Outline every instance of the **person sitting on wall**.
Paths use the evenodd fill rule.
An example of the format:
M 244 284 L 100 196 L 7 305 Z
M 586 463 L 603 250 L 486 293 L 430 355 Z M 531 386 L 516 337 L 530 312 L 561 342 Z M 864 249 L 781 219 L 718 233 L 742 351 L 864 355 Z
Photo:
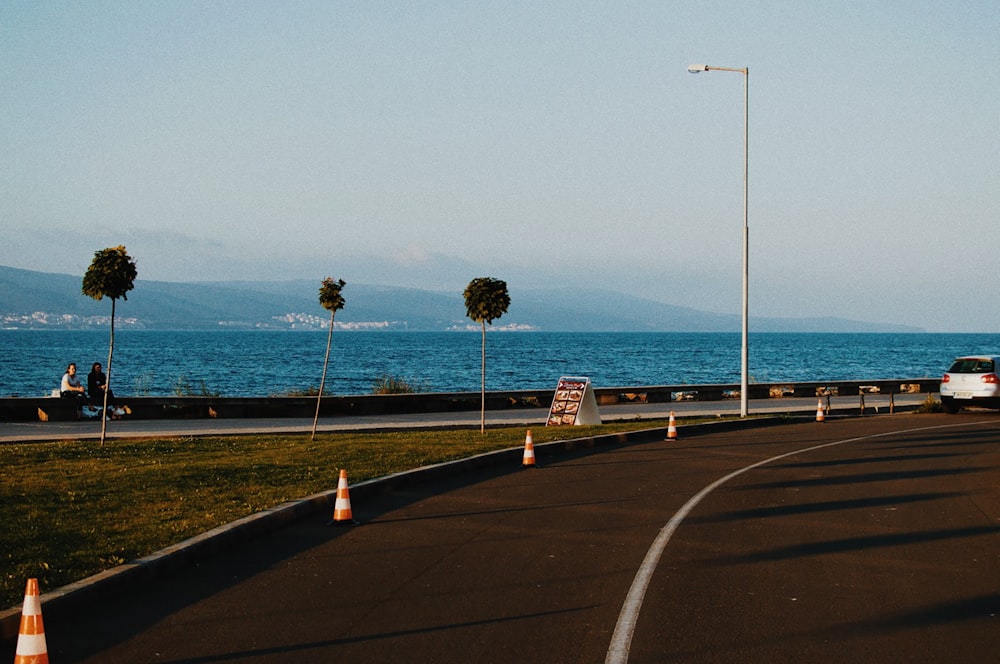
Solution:
M 117 408 L 113 391 L 107 389 L 107 378 L 100 363 L 95 362 L 88 376 L 88 391 L 90 398 L 90 402 L 93 408 L 99 409 L 103 408 L 105 390 L 107 390 L 107 398 L 108 410 L 107 415 L 116 419 L 125 415 L 128 411 L 125 409 Z
M 69 363 L 66 372 L 61 379 L 60 392 L 61 397 L 75 399 L 77 406 L 77 417 L 82 417 L 82 408 L 87 400 L 86 390 L 82 385 L 76 375 L 76 363 Z
M 99 407 L 104 405 L 104 395 L 107 385 L 107 378 L 103 371 L 100 363 L 95 362 L 88 376 L 88 392 L 91 405 Z M 107 396 L 109 406 L 114 406 L 114 397 L 113 392 L 109 391 Z

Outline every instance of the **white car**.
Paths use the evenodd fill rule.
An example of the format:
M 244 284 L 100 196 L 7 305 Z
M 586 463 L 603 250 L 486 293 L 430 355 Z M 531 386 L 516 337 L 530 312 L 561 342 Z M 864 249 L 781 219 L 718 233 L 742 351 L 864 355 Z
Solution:
M 1000 409 L 1000 377 L 997 372 L 1000 367 L 1000 356 L 992 355 L 979 355 L 958 357 L 943 376 L 939 389 L 943 409 L 949 413 L 955 413 L 965 407 L 976 406 Z

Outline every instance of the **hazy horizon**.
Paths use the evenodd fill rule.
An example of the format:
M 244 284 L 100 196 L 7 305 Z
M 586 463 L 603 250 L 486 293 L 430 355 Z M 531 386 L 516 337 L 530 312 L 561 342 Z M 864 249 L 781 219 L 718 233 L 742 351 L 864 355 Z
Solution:
M 678 306 L 729 314 L 740 311 L 744 76 L 730 72 L 687 73 L 689 63 L 749 68 L 750 317 L 833 317 L 956 332 L 1000 329 L 1000 277 L 990 232 L 1000 205 L 1000 71 L 1000 5 L 978 0 L 957 7 L 933 2 L 846 4 L 652 1 L 512 3 L 161 3 L 141 1 L 125 4 L 12 2 L 0 6 L 3 106 L 0 263 L 22 269 L 83 275 L 95 250 L 124 243 L 138 264 L 140 279 L 155 281 L 269 281 L 333 277 L 355 282 L 459 292 L 474 276 L 496 276 L 519 288 L 558 284 L 603 288 Z

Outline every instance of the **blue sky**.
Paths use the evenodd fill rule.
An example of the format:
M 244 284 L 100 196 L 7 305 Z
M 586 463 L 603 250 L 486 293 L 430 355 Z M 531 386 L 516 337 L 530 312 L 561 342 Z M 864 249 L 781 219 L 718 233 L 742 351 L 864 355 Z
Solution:
M 459 290 L 477 275 L 505 278 L 512 290 L 554 286 L 603 288 L 716 312 L 739 313 L 741 275 L 743 76 L 730 72 L 686 73 L 691 62 L 750 70 L 750 316 L 830 316 L 914 325 L 936 332 L 1000 330 L 1000 274 L 995 227 L 1000 196 L 1000 9 L 996 2 L 446 2 L 7 2 L 0 4 L 0 229 L 0 265 L 82 275 L 96 249 L 124 243 L 138 262 L 140 280 L 323 279 Z

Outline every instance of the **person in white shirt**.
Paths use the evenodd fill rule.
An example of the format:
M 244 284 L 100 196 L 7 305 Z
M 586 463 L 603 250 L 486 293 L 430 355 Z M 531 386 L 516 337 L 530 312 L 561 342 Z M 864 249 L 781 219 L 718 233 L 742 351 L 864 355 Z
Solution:
M 61 396 L 79 398 L 86 396 L 85 389 L 76 376 L 76 363 L 70 363 L 67 368 L 66 372 L 62 377 L 60 390 Z
M 80 381 L 76 376 L 76 363 L 70 363 L 67 367 L 66 372 L 61 379 L 60 392 L 61 397 L 66 398 L 72 398 L 76 399 L 77 407 L 77 416 L 82 417 L 82 407 L 86 402 L 86 391 Z

